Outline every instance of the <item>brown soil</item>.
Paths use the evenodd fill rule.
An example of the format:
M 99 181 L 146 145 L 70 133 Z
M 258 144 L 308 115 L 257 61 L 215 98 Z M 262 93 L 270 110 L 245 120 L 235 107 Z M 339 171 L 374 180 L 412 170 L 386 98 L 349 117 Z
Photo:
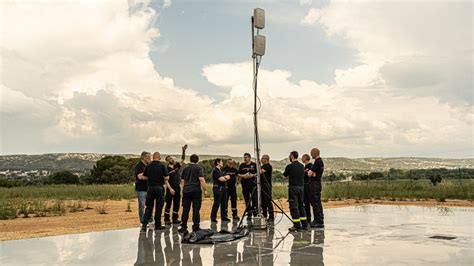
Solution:
M 20 218 L 9 220 L 0 220 L 0 240 L 10 240 L 49 236 L 58 235 L 120 229 L 140 226 L 137 215 L 137 204 L 136 200 L 132 201 L 131 206 L 131 212 L 127 212 L 127 205 L 128 201 L 124 200 L 118 201 L 109 201 L 106 202 L 107 214 L 99 214 L 96 208 L 102 207 L 105 201 L 91 202 L 87 204 L 93 209 L 88 209 L 81 212 L 72 213 L 68 212 L 62 216 L 42 217 Z M 404 205 L 430 206 L 447 207 L 474 207 L 474 202 L 470 201 L 456 200 L 447 200 L 446 202 L 428 201 L 397 201 L 375 200 L 343 200 L 341 201 L 331 201 L 323 203 L 324 208 L 333 208 L 357 205 L 369 204 Z M 201 220 L 209 220 L 212 203 L 211 199 L 207 198 L 203 200 L 201 212 Z M 279 200 L 285 211 L 288 211 L 288 204 L 286 200 Z M 244 207 L 243 201 L 238 201 L 239 214 L 242 214 Z

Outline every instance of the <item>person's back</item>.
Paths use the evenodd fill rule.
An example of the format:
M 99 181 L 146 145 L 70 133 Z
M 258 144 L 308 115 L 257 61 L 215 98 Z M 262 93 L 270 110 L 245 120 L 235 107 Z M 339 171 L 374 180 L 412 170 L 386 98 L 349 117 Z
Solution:
M 183 193 L 187 193 L 197 191 L 201 191 L 201 189 L 199 177 L 204 176 L 202 167 L 194 163 L 190 163 L 192 164 L 187 165 L 183 170 L 181 178 L 184 180 Z
M 289 186 L 304 186 L 304 180 L 305 170 L 303 164 L 299 163 L 298 161 L 294 161 L 288 165 L 287 166 L 284 173 L 285 176 L 288 176 L 289 184 Z
M 148 186 L 163 186 L 165 181 L 164 177 L 168 175 L 166 167 L 160 161 L 156 160 L 155 160 L 146 166 L 146 167 L 144 171 L 144 177 L 145 175 L 148 179 Z
M 202 200 L 202 190 L 204 190 L 205 197 L 207 195 L 206 184 L 204 177 L 203 170 L 198 164 L 199 158 L 196 154 L 192 154 L 190 158 L 191 163 L 184 168 L 182 174 L 181 178 L 183 185 L 183 196 L 182 203 L 183 209 L 182 216 L 181 227 L 178 231 L 181 233 L 187 233 L 187 223 L 191 206 L 193 210 L 193 231 L 199 230 L 200 218 L 200 211 Z
M 153 209 L 155 208 L 155 230 L 160 230 L 166 228 L 161 225 L 161 215 L 164 201 L 163 190 L 163 186 L 166 182 L 167 187 L 169 187 L 169 177 L 167 169 L 165 165 L 160 162 L 161 156 L 159 152 L 155 152 L 153 155 L 153 161 L 145 167 L 143 174 L 147 179 L 148 183 L 148 189 L 147 193 L 145 215 L 144 219 L 144 223 L 142 227 L 142 232 L 146 232 L 146 227 L 151 218 Z

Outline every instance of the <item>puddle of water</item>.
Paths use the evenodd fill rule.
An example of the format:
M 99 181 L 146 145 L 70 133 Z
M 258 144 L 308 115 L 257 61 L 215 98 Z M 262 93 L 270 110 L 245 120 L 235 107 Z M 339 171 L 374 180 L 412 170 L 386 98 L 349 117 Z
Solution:
M 286 264 L 303 265 L 342 265 L 353 264 L 374 265 L 389 264 L 444 265 L 449 264 L 464 265 L 472 265 L 474 261 L 473 221 L 474 208 L 444 208 L 401 206 L 367 205 L 326 210 L 326 228 L 300 233 L 287 233 L 291 223 L 279 214 L 275 227 L 264 231 L 255 231 L 245 238 L 234 242 L 211 245 L 182 245 L 176 227 L 157 232 L 150 231 L 146 234 L 140 234 L 138 228 L 110 231 L 0 242 L 0 265 L 49 264 L 129 264 L 144 265 L 150 264 L 169 265 L 200 265 L 204 264 L 225 265 L 249 264 L 276 265 Z M 226 224 L 224 229 L 230 229 L 236 224 Z M 201 227 L 209 228 L 211 224 L 204 222 Z M 220 224 L 216 229 L 222 229 Z

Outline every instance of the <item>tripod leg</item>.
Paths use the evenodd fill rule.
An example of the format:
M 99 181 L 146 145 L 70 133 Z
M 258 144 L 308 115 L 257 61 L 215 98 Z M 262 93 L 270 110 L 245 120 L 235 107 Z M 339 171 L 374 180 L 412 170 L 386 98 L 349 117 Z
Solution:
M 250 194 L 250 196 L 249 200 L 246 205 L 246 207 L 242 216 L 239 222 L 238 227 L 239 229 L 242 225 L 242 221 L 243 223 L 244 218 L 248 213 L 249 206 L 252 201 L 253 194 L 255 193 L 256 189 L 256 187 L 254 187 L 254 188 Z
M 262 190 L 264 194 L 265 193 L 271 200 L 271 201 L 281 212 L 282 213 L 292 222 L 292 220 L 284 211 L 272 198 L 267 192 Z

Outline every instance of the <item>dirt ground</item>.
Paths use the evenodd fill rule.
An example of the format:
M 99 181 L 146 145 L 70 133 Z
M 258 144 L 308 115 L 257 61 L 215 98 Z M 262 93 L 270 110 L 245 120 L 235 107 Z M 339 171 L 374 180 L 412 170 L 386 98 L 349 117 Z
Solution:
M 10 220 L 0 220 L 0 240 L 10 240 L 69 234 L 111 230 L 128 228 L 139 227 L 137 208 L 137 200 L 131 201 L 131 212 L 127 212 L 128 200 L 114 201 L 109 200 L 105 203 L 107 214 L 99 214 L 96 208 L 102 207 L 105 201 L 89 202 L 88 204 L 91 209 L 73 213 L 67 212 L 64 216 L 42 217 L 18 218 Z M 449 207 L 474 207 L 474 202 L 459 200 L 447 200 L 446 202 L 428 201 L 396 201 L 374 200 L 344 200 L 340 201 L 331 201 L 323 203 L 324 208 L 334 208 L 357 205 L 369 204 L 404 205 L 428 206 Z M 209 220 L 212 203 L 212 199 L 206 198 L 203 202 L 201 210 L 201 220 Z M 286 211 L 288 211 L 288 204 L 286 200 L 276 200 Z M 244 205 L 243 201 L 238 202 L 239 215 L 243 214 Z

